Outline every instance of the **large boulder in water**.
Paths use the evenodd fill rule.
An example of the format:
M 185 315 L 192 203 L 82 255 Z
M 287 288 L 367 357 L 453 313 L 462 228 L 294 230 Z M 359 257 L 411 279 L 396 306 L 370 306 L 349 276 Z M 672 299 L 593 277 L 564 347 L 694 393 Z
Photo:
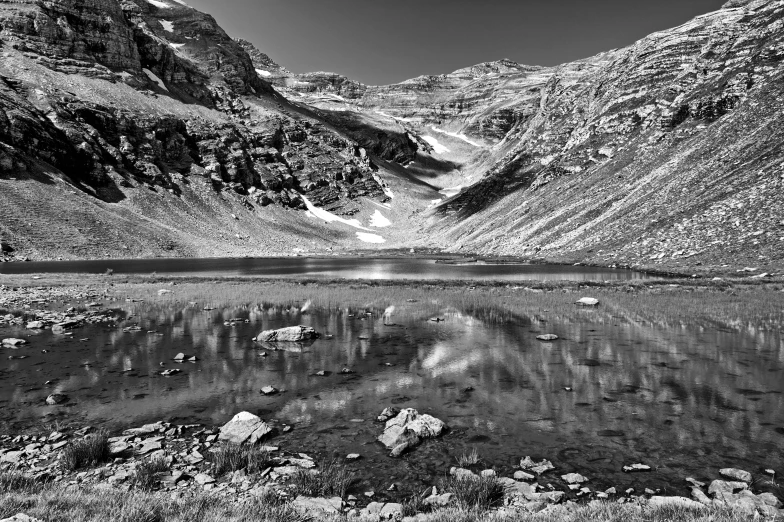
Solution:
M 264 421 L 254 414 L 247 412 L 241 412 L 235 415 L 233 419 L 223 426 L 220 430 L 219 440 L 237 444 L 255 444 L 261 440 L 273 430 Z
M 299 342 L 316 339 L 320 336 L 312 327 L 304 326 L 303 325 L 290 327 L 273 330 L 262 331 L 255 339 L 259 342 Z
M 400 456 L 403 452 L 420 444 L 423 439 L 438 437 L 447 429 L 446 423 L 427 414 L 419 414 L 415 409 L 404 409 L 395 417 L 386 422 L 384 433 L 377 439 L 388 448 L 392 450 L 391 455 L 395 457 Z

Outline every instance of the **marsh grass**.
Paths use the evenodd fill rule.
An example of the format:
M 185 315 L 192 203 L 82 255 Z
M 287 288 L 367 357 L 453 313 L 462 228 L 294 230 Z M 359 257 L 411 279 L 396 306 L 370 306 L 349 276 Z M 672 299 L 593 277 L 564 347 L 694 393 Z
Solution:
M 452 493 L 456 502 L 465 509 L 471 509 L 479 511 L 483 511 L 498 507 L 503 504 L 505 490 L 503 485 L 496 476 L 489 477 L 453 476 L 442 480 L 438 490 Z
M 133 487 L 142 491 L 153 491 L 159 482 L 159 474 L 169 470 L 169 465 L 164 457 L 156 456 L 141 461 L 137 466 L 131 482 Z
M 85 467 L 94 466 L 100 463 L 108 461 L 110 455 L 109 448 L 108 435 L 105 431 L 88 435 L 81 439 L 73 441 L 63 449 L 61 459 L 61 464 L 65 470 L 71 471 Z
M 229 472 L 239 471 L 244 469 L 248 474 L 254 474 L 262 472 L 271 464 L 270 453 L 263 449 L 253 446 L 234 444 L 226 444 L 219 447 L 212 455 L 212 464 L 213 472 L 219 476 Z
M 471 466 L 477 465 L 481 459 L 477 450 L 474 447 L 470 453 L 465 453 L 465 452 L 456 459 L 459 467 L 463 468 L 467 468 Z
M 290 477 L 290 484 L 295 494 L 311 497 L 339 497 L 344 498 L 349 487 L 353 481 L 352 474 L 343 466 L 333 459 L 329 461 L 325 461 L 320 464 L 316 470 L 308 470 L 302 469 Z

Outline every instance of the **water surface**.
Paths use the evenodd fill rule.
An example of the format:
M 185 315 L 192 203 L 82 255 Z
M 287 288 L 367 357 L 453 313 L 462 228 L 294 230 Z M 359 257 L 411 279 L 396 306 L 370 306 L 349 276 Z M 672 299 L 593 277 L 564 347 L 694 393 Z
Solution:
M 0 420 L 15 429 L 60 419 L 121 428 L 156 421 L 221 424 L 240 411 L 249 410 L 281 428 L 289 424 L 294 430 L 276 437 L 274 445 L 325 456 L 361 453 L 363 460 L 351 465 L 363 481 L 361 487 L 382 491 L 395 482 L 405 491 L 420 491 L 455 465 L 457 456 L 476 448 L 484 464 L 510 476 L 521 457 L 550 458 L 558 469 L 545 480 L 562 487 L 559 475 L 574 471 L 591 478 L 590 487 L 661 487 L 670 493 L 689 494 L 683 478 L 713 479 L 722 467 L 739 467 L 760 475 L 763 468 L 784 469 L 784 339 L 781 332 L 757 329 L 750 325 L 659 324 L 637 320 L 610 309 L 519 315 L 509 324 L 493 325 L 458 310 L 445 310 L 440 324 L 415 314 L 395 319 L 396 325 L 386 325 L 380 316 L 347 309 L 302 314 L 299 310 L 263 305 L 204 311 L 200 305 L 183 304 L 151 308 L 114 326 L 92 326 L 76 331 L 73 340 L 44 331 L 32 336 L 29 347 L 18 350 L 3 349 L 0 361 Z M 401 460 L 391 459 L 375 440 L 383 427 L 374 419 L 385 406 L 412 407 L 445 420 L 452 430 L 440 440 L 429 441 Z M 261 329 L 307 324 L 332 337 L 274 352 L 251 340 Z M 45 396 L 56 391 L 68 394 L 72 402 L 60 407 L 44 406 Z M 620 468 L 640 462 L 656 467 L 653 473 L 627 475 Z M 199 356 L 199 362 L 178 365 L 170 360 L 179 352 Z M 560 335 L 558 342 L 544 344 L 534 338 L 542 332 Z M 163 368 L 181 367 L 182 374 L 166 378 L 157 374 Z M 283 391 L 277 396 L 263 396 L 259 390 L 268 384 Z M 27 330 L 4 328 L 0 336 L 29 335 Z M 143 329 L 133 334 L 121 328 L 137 324 Z M 29 355 L 25 360 L 8 360 L 10 353 Z M 346 366 L 357 373 L 340 374 Z
M 289 257 L 285 258 L 261 258 L 157 259 L 71 261 L 61 261 L 0 264 L 0 274 L 69 273 L 103 273 L 110 269 L 116 274 L 149 274 L 154 272 L 160 275 L 230 276 L 369 279 L 386 280 L 399 279 L 422 280 L 506 280 L 510 281 L 533 280 L 561 280 L 594 281 L 646 279 L 652 277 L 643 273 L 630 270 L 595 267 L 517 263 L 458 262 L 442 263 L 432 259 L 404 257 L 398 258 L 335 257 L 327 258 Z

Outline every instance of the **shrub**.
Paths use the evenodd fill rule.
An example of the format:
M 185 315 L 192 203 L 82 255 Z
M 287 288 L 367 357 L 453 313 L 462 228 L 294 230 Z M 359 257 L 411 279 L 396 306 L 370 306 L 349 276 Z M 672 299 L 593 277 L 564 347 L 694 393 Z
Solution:
M 71 471 L 84 467 L 97 465 L 108 460 L 110 455 L 109 448 L 108 435 L 104 432 L 88 435 L 82 439 L 74 441 L 65 448 L 62 453 L 61 464 L 66 470 Z

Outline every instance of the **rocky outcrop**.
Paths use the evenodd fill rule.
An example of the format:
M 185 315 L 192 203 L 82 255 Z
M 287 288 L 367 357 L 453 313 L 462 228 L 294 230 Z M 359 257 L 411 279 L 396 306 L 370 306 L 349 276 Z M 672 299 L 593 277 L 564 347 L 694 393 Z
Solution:
M 393 418 L 386 421 L 384 433 L 377 439 L 390 450 L 393 457 L 397 457 L 420 444 L 425 439 L 438 437 L 447 430 L 447 426 L 443 421 L 426 414 L 421 414 L 413 409 L 404 409 Z
M 220 429 L 219 440 L 229 442 L 235 444 L 256 444 L 272 432 L 272 428 L 257 416 L 248 412 L 240 412 L 234 416 L 231 420 Z

